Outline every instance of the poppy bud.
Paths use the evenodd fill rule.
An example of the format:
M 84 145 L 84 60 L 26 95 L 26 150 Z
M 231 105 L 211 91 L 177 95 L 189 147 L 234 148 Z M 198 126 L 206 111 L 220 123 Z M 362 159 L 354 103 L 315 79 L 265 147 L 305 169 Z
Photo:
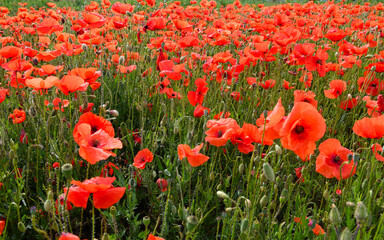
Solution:
M 57 222 L 55 220 L 52 225 L 52 229 L 56 231 L 57 232 L 59 232 L 59 227 Z
M 241 223 L 240 228 L 241 233 L 245 232 L 248 228 L 249 222 L 250 221 L 246 218 L 244 218 Z
M 347 203 L 346 201 L 346 206 L 351 207 L 355 207 L 356 205 L 352 202 L 348 201 Z
M 349 240 L 353 239 L 352 236 L 352 234 L 350 230 L 346 227 L 342 232 L 339 239 L 342 240 Z
M 217 191 L 217 196 L 220 198 L 225 199 L 229 199 L 230 198 L 227 194 L 222 191 Z
M 28 112 L 31 117 L 35 117 L 36 115 L 36 111 L 34 107 L 31 107 Z
M 360 158 L 360 155 L 358 154 L 353 154 L 353 162 L 357 164 Z
M 260 204 L 263 209 L 268 203 L 268 198 L 265 194 L 260 200 Z
M 280 196 L 279 200 L 280 200 L 281 203 L 283 203 L 287 200 L 288 194 L 288 190 L 285 188 L 284 188 L 281 193 Z
M 274 182 L 275 180 L 275 175 L 273 170 L 269 163 L 264 163 L 263 166 L 263 171 L 265 176 L 269 181 Z
M 67 163 L 68 164 L 64 164 L 61 168 L 62 172 L 63 172 L 63 174 L 68 181 L 71 180 L 72 176 L 72 172 L 73 166 L 71 164 Z
M 101 239 L 102 240 L 109 240 L 109 236 L 108 233 L 104 233 Z
M 14 159 L 15 157 L 15 152 L 12 148 L 9 152 L 9 157 L 10 159 Z
M 225 209 L 226 213 L 230 213 L 233 209 L 234 211 L 234 208 L 229 208 L 231 207 Z
M 242 162 L 239 166 L 239 173 L 242 174 L 244 170 L 245 167 L 243 163 Z
M 52 208 L 52 201 L 49 199 L 47 199 L 44 203 L 44 210 L 47 212 L 51 212 Z
M 325 198 L 327 200 L 328 199 L 330 195 L 329 194 L 329 190 L 327 189 L 325 189 L 323 193 L 324 200 Z
M 124 56 L 120 56 L 119 59 L 119 64 L 123 64 L 125 61 L 125 57 Z
M 217 186 L 217 190 L 220 190 L 222 188 L 222 184 L 218 184 Z
M 189 216 L 187 217 L 187 221 L 186 225 L 187 229 L 188 232 L 192 232 L 194 230 L 198 223 L 198 219 L 194 216 Z
M 118 117 L 119 116 L 119 112 L 116 110 L 109 110 L 106 112 L 110 114 L 114 117 Z
M 210 176 L 210 180 L 213 181 L 215 180 L 215 176 L 214 172 L 211 172 L 209 178 Z
M 246 207 L 246 208 L 250 209 L 252 205 L 252 203 L 249 199 L 245 199 L 244 203 Z
M 32 62 L 35 66 L 36 65 L 40 62 L 35 58 L 33 58 Z
M 143 219 L 143 223 L 147 228 L 149 226 L 150 222 L 150 217 L 148 216 L 144 216 Z
M 265 122 L 268 116 L 268 111 L 266 110 L 264 110 L 263 113 L 265 120 Z
M 18 226 L 17 224 L 19 231 L 24 232 L 26 231 L 25 225 L 21 222 L 18 222 Z
M 368 217 L 368 215 L 366 207 L 362 201 L 358 202 L 355 211 L 355 217 L 357 221 L 358 224 L 364 224 L 366 221 Z
M 275 145 L 275 148 L 276 154 L 281 155 L 282 154 L 282 150 L 280 146 L 279 145 Z
M 337 207 L 335 206 L 337 205 L 332 204 L 332 205 L 330 213 L 330 222 L 335 226 L 339 226 L 342 221 L 340 214 Z
M 86 51 L 88 48 L 86 44 L 82 44 L 81 47 L 83 50 L 84 51 Z

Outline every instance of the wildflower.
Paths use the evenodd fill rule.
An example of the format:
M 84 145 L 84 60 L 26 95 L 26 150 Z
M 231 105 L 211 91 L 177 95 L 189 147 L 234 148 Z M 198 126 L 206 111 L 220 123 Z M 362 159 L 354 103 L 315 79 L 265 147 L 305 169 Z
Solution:
M 331 138 L 332 139 L 328 139 L 319 145 L 319 149 L 320 153 L 316 160 L 316 171 L 322 175 L 327 178 L 331 178 L 335 177 L 339 180 L 348 178 L 356 172 L 356 168 L 355 164 L 352 159 L 350 163 L 348 160 L 348 155 L 354 154 L 348 148 L 342 147 L 339 140 Z
M 148 149 L 144 149 L 140 151 L 139 151 L 134 158 L 134 161 L 133 166 L 134 166 L 140 169 L 144 169 L 147 162 L 152 162 L 153 158 L 154 157 L 152 152 Z
M 10 114 L 8 118 L 12 119 L 12 120 L 14 124 L 18 124 L 24 122 L 26 118 L 26 114 L 24 110 L 15 109 L 13 112 L 13 114 Z
M 186 156 L 188 161 L 192 167 L 196 167 L 201 165 L 206 162 L 209 158 L 209 157 L 204 155 L 200 153 L 199 152 L 203 146 L 203 143 L 199 145 L 192 149 L 187 145 L 186 144 L 182 144 L 178 145 L 178 156 L 180 160 L 184 159 Z
M 318 140 L 324 135 L 326 128 L 325 120 L 317 110 L 311 104 L 304 102 L 297 102 L 294 106 L 291 112 L 287 117 L 279 133 L 282 137 L 281 142 L 283 147 L 290 150 L 294 151 L 302 160 L 309 160 L 308 155 L 313 154 L 316 147 L 316 141 Z
M 108 177 L 104 178 L 100 177 L 95 177 L 90 179 L 83 182 L 72 180 L 71 183 L 76 186 L 70 186 L 69 191 L 67 188 L 63 188 L 66 195 L 68 190 L 68 199 L 74 206 L 78 207 L 82 207 L 85 209 L 87 205 L 88 199 L 91 193 L 93 194 L 93 203 L 95 208 L 101 209 L 105 209 L 110 207 L 119 201 L 123 196 L 125 192 L 126 188 L 124 187 L 113 187 L 112 183 L 115 181 L 116 177 Z

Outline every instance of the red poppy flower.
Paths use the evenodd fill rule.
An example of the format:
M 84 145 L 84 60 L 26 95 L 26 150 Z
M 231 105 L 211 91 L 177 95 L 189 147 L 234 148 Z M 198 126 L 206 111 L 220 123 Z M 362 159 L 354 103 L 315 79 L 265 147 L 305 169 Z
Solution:
M 59 31 L 60 33 L 64 28 L 64 26 L 60 25 L 57 20 L 56 20 L 52 18 L 46 18 L 36 27 L 37 31 L 43 34 L 51 34 L 51 33 Z
M 310 104 L 305 102 L 297 102 L 294 106 L 291 112 L 288 116 L 279 132 L 282 137 L 281 142 L 283 147 L 290 150 L 294 151 L 302 160 L 309 160 L 307 157 L 311 154 L 313 154 L 316 147 L 316 141 L 318 140 L 324 135 L 326 128 L 325 120 L 317 110 L 317 109 Z
M 184 159 L 186 156 L 188 161 L 192 167 L 196 167 L 201 165 L 206 162 L 209 158 L 209 157 L 204 155 L 200 153 L 199 152 L 203 146 L 203 143 L 193 148 L 195 149 L 191 149 L 189 145 L 183 144 L 178 145 L 178 156 L 180 160 Z
M 335 79 L 330 82 L 330 88 L 332 88 L 328 90 L 324 90 L 324 95 L 329 98 L 332 99 L 334 99 L 340 96 L 346 89 L 347 83 L 339 79 Z
M 164 238 L 158 237 L 151 234 L 149 234 L 147 240 L 166 240 Z
M 353 127 L 353 131 L 355 134 L 364 138 L 379 139 L 383 137 L 384 135 L 384 115 L 374 118 L 370 118 L 366 117 L 362 119 L 356 121 Z
M 325 66 L 326 62 L 325 62 L 328 58 L 328 54 L 324 49 L 320 49 L 316 52 L 315 56 L 310 56 L 306 58 L 305 62 L 305 66 L 308 71 L 313 71 L 317 70 L 318 73 L 320 77 L 324 77 L 326 75 Z
M 356 172 L 356 167 L 353 161 L 348 164 L 348 155 L 354 154 L 350 150 L 346 148 L 341 146 L 339 140 L 331 138 L 332 139 L 328 139 L 319 145 L 319 149 L 320 153 L 316 160 L 316 171 L 322 175 L 327 178 L 331 178 L 335 177 L 339 180 L 348 178 Z M 346 164 L 342 164 L 346 162 Z
M 2 103 L 5 99 L 7 95 L 9 95 L 8 91 L 9 93 L 9 90 L 8 89 L 0 88 L 0 103 Z
M 87 88 L 89 84 L 89 83 L 84 81 L 81 77 L 69 75 L 65 75 L 61 80 L 56 80 L 54 83 L 55 86 L 60 89 L 63 93 L 63 94 L 67 95 L 70 93 L 77 91 L 85 91 Z
M 345 37 L 349 35 L 349 34 L 344 31 L 344 30 L 336 28 L 332 28 L 328 30 L 328 32 L 323 36 L 334 42 L 342 40 Z
M 107 159 L 110 156 L 115 156 L 117 155 L 109 150 L 116 149 L 116 148 L 120 149 L 123 147 L 122 143 L 119 139 L 111 137 L 108 133 L 101 129 L 93 133 L 92 132 L 92 126 L 86 123 L 82 123 L 77 126 L 77 130 L 80 135 L 80 139 L 79 144 L 80 148 L 79 153 L 82 158 L 86 160 L 91 164 L 94 164 L 99 161 Z
M 167 191 L 168 183 L 166 179 L 160 178 L 156 181 L 156 183 L 158 186 L 161 192 L 163 192 Z
M 373 153 L 374 154 L 376 159 L 380 161 L 384 162 L 384 157 L 378 153 L 378 151 L 382 152 L 383 150 L 382 146 L 380 144 L 376 143 L 372 145 L 371 149 Z
M 7 223 L 3 220 L 1 220 L 0 223 L 0 236 L 4 230 L 5 227 L 5 223 Z
M 13 112 L 13 114 L 10 114 L 8 118 L 12 119 L 12 120 L 14 124 L 18 124 L 24 122 L 26 118 L 26 114 L 24 110 L 15 109 Z
M 86 208 L 88 200 L 90 194 L 93 193 L 93 203 L 95 208 L 101 209 L 105 209 L 110 207 L 119 201 L 123 196 L 125 192 L 126 188 L 124 187 L 113 187 L 112 183 L 115 181 L 116 177 L 109 177 L 105 178 L 99 177 L 95 177 L 90 179 L 83 182 L 72 180 L 71 184 L 77 185 L 69 187 L 68 199 L 74 206 Z M 68 189 L 64 188 L 65 195 Z
M 208 115 L 210 113 L 210 109 L 201 105 L 197 105 L 194 111 L 194 113 L 193 113 L 195 118 L 199 118 L 203 116 L 205 111 L 207 111 Z
M 294 101 L 295 105 L 297 102 L 305 102 L 310 104 L 316 108 L 318 103 L 315 99 L 315 93 L 312 93 L 314 92 L 307 90 L 309 91 L 299 90 L 295 90 L 294 93 Z
M 205 141 L 209 142 L 210 144 L 215 146 L 217 147 L 224 146 L 230 138 L 235 131 L 240 128 L 239 126 L 234 119 L 230 118 L 225 118 L 227 119 L 213 120 L 209 120 L 207 123 L 207 127 L 210 129 L 205 132 L 207 136 L 206 138 L 205 136 Z
M 144 149 L 140 151 L 139 151 L 134 158 L 134 161 L 133 166 L 134 166 L 140 169 L 144 169 L 147 162 L 152 162 L 153 158 L 154 157 L 152 152 L 148 149 Z
M 302 170 L 304 166 L 301 166 L 303 167 L 295 168 L 295 173 L 297 177 L 299 182 L 304 182 L 304 179 L 302 175 Z
M 128 11 L 129 13 L 133 11 L 135 7 L 134 5 L 129 4 L 125 4 L 118 2 L 117 2 L 113 4 L 111 8 L 113 12 L 123 14 L 127 14 Z
M 58 213 L 58 206 L 61 205 L 59 206 L 64 206 L 65 194 L 61 194 L 56 201 L 55 207 L 56 209 L 57 215 Z M 73 208 L 71 204 L 68 200 L 67 198 L 66 205 L 66 209 L 68 210 L 72 210 L 72 208 Z
M 81 135 L 77 129 L 80 124 L 85 123 L 89 124 L 91 127 L 91 134 L 93 134 L 99 130 L 101 129 L 109 135 L 109 136 L 114 137 L 115 133 L 113 128 L 112 123 L 102 117 L 96 115 L 90 112 L 89 112 L 80 116 L 78 123 L 75 126 L 73 131 L 73 135 L 75 142 L 79 144 L 81 139 Z
M 321 235 L 325 234 L 325 232 L 323 228 L 318 224 L 316 224 L 314 228 L 312 230 L 315 235 Z M 300 218 L 298 217 L 294 217 L 294 221 L 297 223 L 303 224 L 302 223 L 302 222 Z M 311 226 L 313 224 L 312 222 Z M 312 221 L 311 219 L 310 221 Z
M 92 29 L 101 27 L 105 24 L 106 20 L 106 18 L 102 15 L 98 13 L 94 12 L 83 12 L 82 15 L 83 15 L 83 19 L 81 19 L 77 20 L 77 23 L 83 27 L 85 28 Z

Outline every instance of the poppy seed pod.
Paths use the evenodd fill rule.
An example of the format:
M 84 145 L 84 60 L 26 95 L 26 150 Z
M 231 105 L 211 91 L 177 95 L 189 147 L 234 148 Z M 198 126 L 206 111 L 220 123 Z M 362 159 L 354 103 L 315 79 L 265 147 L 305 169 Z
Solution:
M 62 172 L 63 172 L 63 174 L 68 181 L 71 180 L 72 176 L 72 172 L 73 166 L 71 164 L 67 163 L 68 164 L 64 164 L 61 168 Z
M 150 222 L 150 217 L 149 216 L 145 216 L 144 218 L 143 216 L 143 223 L 147 228 L 149 226 Z
M 115 216 L 116 212 L 116 210 L 117 210 L 115 206 L 111 206 L 110 211 L 111 215 L 114 216 Z

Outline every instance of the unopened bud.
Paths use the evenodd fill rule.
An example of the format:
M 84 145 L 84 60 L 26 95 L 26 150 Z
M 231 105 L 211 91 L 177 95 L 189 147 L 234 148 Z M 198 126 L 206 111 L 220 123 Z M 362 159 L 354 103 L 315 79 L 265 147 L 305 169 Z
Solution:
M 275 145 L 275 148 L 276 154 L 281 155 L 282 154 L 282 150 L 280 146 L 279 145 Z
M 348 201 L 347 203 L 346 201 L 346 206 L 351 207 L 355 207 L 356 205 L 352 202 Z
M 330 222 L 335 226 L 339 226 L 342 221 L 340 214 L 337 207 L 335 206 L 337 205 L 332 204 L 332 205 L 329 218 L 330 218 Z
M 363 202 L 362 203 L 361 201 L 357 203 L 355 211 L 355 217 L 356 219 L 358 224 L 364 224 L 366 221 L 368 217 L 367 209 Z
M 263 209 L 268 203 L 268 198 L 265 194 L 260 200 L 260 204 Z
M 187 219 L 187 224 L 186 222 L 187 230 L 188 232 L 192 232 L 194 230 L 198 223 L 198 219 L 194 216 L 188 216 Z
M 17 224 L 19 231 L 24 232 L 26 231 L 25 224 L 24 226 L 23 222 L 18 222 L 18 226 Z
M 252 207 L 252 203 L 249 199 L 245 199 L 244 203 L 246 207 L 246 208 L 250 209 Z
M 243 163 L 242 162 L 239 166 L 239 173 L 242 174 L 244 170 L 245 167 Z
M 119 112 L 116 110 L 108 110 L 108 113 L 112 115 L 114 117 L 118 117 L 119 116 Z
M 102 240 L 109 240 L 109 236 L 108 233 L 104 233 L 101 239 Z
M 229 199 L 230 198 L 227 194 L 222 191 L 217 191 L 217 196 L 220 198 L 225 199 Z
M 324 199 L 328 200 L 329 196 L 330 196 L 329 191 L 328 189 L 325 189 L 323 193 L 323 195 Z
M 241 233 L 245 232 L 248 228 L 249 222 L 250 221 L 246 218 L 244 218 L 241 223 L 240 228 Z
M 44 203 L 44 210 L 47 212 L 51 212 L 52 208 L 52 203 L 51 199 L 47 199 Z
M 350 230 L 346 227 L 342 232 L 339 239 L 342 240 L 352 240 L 353 238 L 352 239 L 352 234 Z
M 280 200 L 281 203 L 283 203 L 287 200 L 288 196 L 288 190 L 285 188 L 284 188 L 281 193 L 280 196 L 279 200 Z
M 269 163 L 264 163 L 263 165 L 263 169 L 265 177 L 270 181 L 273 182 L 275 181 L 275 175 L 273 170 Z

